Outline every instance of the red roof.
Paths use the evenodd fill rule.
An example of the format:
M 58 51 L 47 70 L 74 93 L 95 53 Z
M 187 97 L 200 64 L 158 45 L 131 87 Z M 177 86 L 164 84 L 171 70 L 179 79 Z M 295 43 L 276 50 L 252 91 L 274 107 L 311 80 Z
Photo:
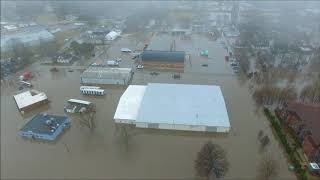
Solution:
M 306 127 L 310 130 L 312 134 L 311 136 L 315 143 L 319 145 L 320 143 L 320 106 L 304 104 L 300 103 L 292 103 L 288 104 L 288 110 L 291 111 L 295 112 L 300 118 L 301 120 L 305 122 Z

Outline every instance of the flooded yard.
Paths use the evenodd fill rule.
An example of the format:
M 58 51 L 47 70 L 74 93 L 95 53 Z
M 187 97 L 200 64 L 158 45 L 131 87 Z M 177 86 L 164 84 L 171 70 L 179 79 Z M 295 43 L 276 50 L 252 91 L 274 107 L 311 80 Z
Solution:
M 191 40 L 183 40 L 178 37 L 171 37 L 176 39 L 176 50 L 185 50 L 191 57 L 185 64 L 185 72 L 181 74 L 181 79 L 173 79 L 171 72 L 161 72 L 156 76 L 151 76 L 148 70 L 136 71 L 131 84 L 146 84 L 150 82 L 219 85 L 224 96 L 232 128 L 230 134 L 183 132 L 143 129 L 134 129 L 127 150 L 119 138 L 119 133 L 114 122 L 113 117 L 119 98 L 125 90 L 126 86 L 102 86 L 106 91 L 106 95 L 102 97 L 83 96 L 79 93 L 81 71 L 70 72 L 66 69 L 62 69 L 58 72 L 49 72 L 50 66 L 41 66 L 36 64 L 29 68 L 36 73 L 36 78 L 32 81 L 34 88 L 46 93 L 50 101 L 49 105 L 45 106 L 23 115 L 19 113 L 12 96 L 17 92 L 17 86 L 13 85 L 2 87 L 1 98 L 1 169 L 3 178 L 56 178 L 79 178 L 83 179 L 106 178 L 114 179 L 119 178 L 134 178 L 159 179 L 174 178 L 189 179 L 195 177 L 194 168 L 194 161 L 198 152 L 205 141 L 209 140 L 220 145 L 227 150 L 227 156 L 230 162 L 230 170 L 225 178 L 242 179 L 254 179 L 257 174 L 257 166 L 262 155 L 257 137 L 260 130 L 269 135 L 271 142 L 267 150 L 272 152 L 279 164 L 279 179 L 295 179 L 294 174 L 288 171 L 288 165 L 281 147 L 272 134 L 268 121 L 262 114 L 255 113 L 256 108 L 246 85 L 240 84 L 237 76 L 233 75 L 229 64 L 224 61 L 225 50 L 219 42 L 210 40 L 201 35 L 193 35 Z M 59 115 L 64 115 L 63 107 L 69 98 L 77 98 L 93 102 L 96 106 L 96 113 L 94 121 L 95 127 L 92 131 L 85 126 L 81 125 L 77 118 L 72 116 L 72 126 L 54 143 L 36 142 L 23 139 L 17 135 L 17 131 L 34 115 L 38 112 L 45 111 Z M 120 48 L 124 46 L 133 50 L 141 49 L 140 45 L 133 37 L 129 36 L 118 40 L 108 49 L 106 57 L 122 57 L 121 67 L 134 67 L 131 56 L 120 52 Z M 157 43 L 157 39 L 169 38 L 171 36 L 159 34 L 151 39 L 151 43 L 158 44 L 158 48 L 166 48 L 167 45 L 161 45 L 161 41 Z M 200 50 L 209 50 L 209 57 L 200 57 Z M 203 67 L 202 64 L 208 64 L 208 67 Z

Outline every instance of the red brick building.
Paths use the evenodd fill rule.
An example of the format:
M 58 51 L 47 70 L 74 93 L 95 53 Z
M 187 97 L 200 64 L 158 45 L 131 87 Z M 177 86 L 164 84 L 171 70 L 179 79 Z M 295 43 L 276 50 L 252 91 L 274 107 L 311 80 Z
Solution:
M 290 103 L 286 105 L 281 109 L 276 109 L 276 113 L 281 122 L 283 127 L 287 132 L 290 131 L 296 136 L 301 144 L 304 151 L 309 160 L 315 162 L 320 163 L 320 106 L 310 105 L 299 103 Z

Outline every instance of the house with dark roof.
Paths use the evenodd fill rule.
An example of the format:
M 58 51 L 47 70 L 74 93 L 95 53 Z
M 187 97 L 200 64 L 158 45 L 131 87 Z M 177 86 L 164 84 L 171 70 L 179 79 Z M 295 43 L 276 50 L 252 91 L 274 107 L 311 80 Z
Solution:
M 185 56 L 185 52 L 183 51 L 168 51 L 150 50 L 146 50 L 142 52 L 141 57 L 141 64 L 146 68 L 153 69 L 170 70 L 179 71 L 183 71 L 184 69 Z
M 277 109 L 276 112 L 277 117 L 279 118 L 285 131 L 289 132 L 290 131 L 295 135 L 302 146 L 304 152 L 310 161 L 320 163 L 320 106 L 304 104 L 300 103 L 288 103 L 281 109 Z

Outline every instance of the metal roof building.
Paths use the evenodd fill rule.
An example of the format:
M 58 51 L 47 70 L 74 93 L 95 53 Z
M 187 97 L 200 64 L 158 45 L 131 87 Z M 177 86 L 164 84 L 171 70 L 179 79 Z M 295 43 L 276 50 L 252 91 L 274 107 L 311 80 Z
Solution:
M 127 85 L 131 79 L 133 74 L 132 69 L 130 68 L 116 68 L 96 67 L 89 67 L 88 69 L 83 72 L 80 76 L 80 79 L 81 83 L 86 84 L 108 84 L 123 85 Z
M 183 51 L 167 51 L 149 50 L 145 50 L 141 55 L 142 62 L 146 61 L 150 62 L 155 61 L 165 62 L 174 63 L 184 63 L 185 57 L 185 52 Z
M 114 118 L 116 123 L 122 123 L 135 124 L 136 127 L 145 128 L 166 129 L 192 131 L 223 132 L 229 132 L 230 126 L 227 110 L 221 90 L 219 86 L 207 85 L 166 84 L 162 84 L 152 83 L 147 86 L 129 86 L 120 99 Z
M 116 111 L 114 116 L 115 122 L 120 123 L 134 124 L 136 119 L 137 119 L 139 108 L 144 94 L 146 87 L 147 86 L 137 85 L 130 85 L 121 97 L 121 98 L 119 102 L 118 107 Z

